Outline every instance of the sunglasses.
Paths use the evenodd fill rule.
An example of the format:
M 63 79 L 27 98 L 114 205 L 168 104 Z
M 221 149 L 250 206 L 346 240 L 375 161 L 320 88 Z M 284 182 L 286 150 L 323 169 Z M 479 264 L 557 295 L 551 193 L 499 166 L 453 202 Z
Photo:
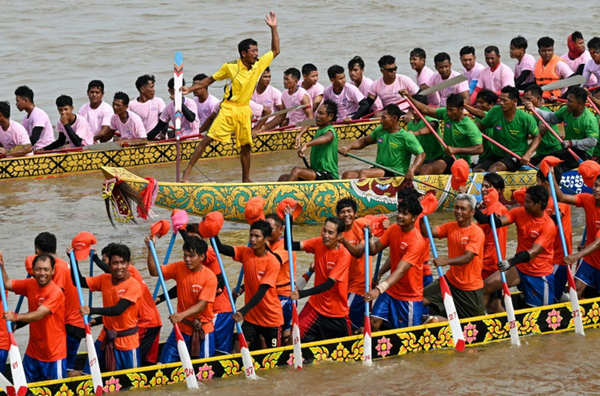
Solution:
M 397 65 L 396 67 L 386 68 L 380 68 L 380 70 L 385 71 L 391 73 L 396 72 L 397 70 Z

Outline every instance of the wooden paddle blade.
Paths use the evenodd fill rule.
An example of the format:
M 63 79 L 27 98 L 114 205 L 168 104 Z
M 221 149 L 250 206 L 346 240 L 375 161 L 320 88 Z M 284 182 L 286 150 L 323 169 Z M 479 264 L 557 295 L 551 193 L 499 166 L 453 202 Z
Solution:
M 255 372 L 253 361 L 251 356 L 243 333 L 238 333 L 238 338 L 244 371 L 246 378 L 255 380 L 258 379 Z
M 122 148 L 120 144 L 116 142 L 112 142 L 98 143 L 90 145 L 85 146 L 84 145 L 83 150 L 95 151 L 110 151 L 121 150 Z
M 177 324 L 174 325 L 176 335 L 178 352 L 180 357 L 185 376 L 188 389 L 198 389 L 199 387 L 189 352 L 186 344 Z
M 94 343 L 94 341 L 89 324 L 85 326 L 86 334 L 85 340 L 88 353 L 88 359 L 92 380 L 95 395 L 98 396 L 102 395 L 103 391 L 103 384 L 102 377 Z
M 294 353 L 294 365 L 296 369 L 302 369 L 303 361 L 301 345 L 301 340 L 299 323 L 296 305 L 295 303 L 292 303 L 292 337 Z
M 12 376 L 15 390 L 17 395 L 23 394 L 24 396 L 27 392 L 28 386 L 23 366 L 20 352 L 14 336 L 12 332 L 9 332 L 9 340 L 10 342 L 9 355 L 11 371 Z
M 12 383 L 0 372 L 0 387 L 4 390 L 7 395 L 11 396 L 16 394 L 16 392 L 14 387 Z
M 316 125 L 316 120 L 313 118 L 309 119 L 307 119 L 303 121 L 298 122 L 294 127 L 314 126 Z
M 580 335 L 585 336 L 581 314 L 575 282 L 571 271 L 569 266 L 567 266 L 567 276 L 568 282 L 571 307 L 572 312 L 575 326 L 575 332 Z
M 544 85 L 542 89 L 544 92 L 558 89 L 562 89 L 568 87 L 576 85 L 580 85 L 586 82 L 586 79 L 581 75 L 576 75 L 556 82 Z
M 468 78 L 463 75 L 459 75 L 454 77 L 426 89 L 418 93 L 426 96 L 447 88 L 451 87 L 460 83 L 468 80 Z
M 465 347 L 464 335 L 463 333 L 450 290 L 444 277 L 440 277 L 440 285 L 443 297 L 444 304 L 450 326 L 451 331 L 455 347 L 457 351 L 462 352 Z
M 372 366 L 372 339 L 371 334 L 370 317 L 365 315 L 364 327 L 363 350 L 363 365 Z
M 521 345 L 518 332 L 518 323 L 516 320 L 514 309 L 510 292 L 506 283 L 503 284 L 504 294 L 504 300 L 507 316 L 509 327 L 509 331 L 511 339 L 511 344 L 517 346 Z

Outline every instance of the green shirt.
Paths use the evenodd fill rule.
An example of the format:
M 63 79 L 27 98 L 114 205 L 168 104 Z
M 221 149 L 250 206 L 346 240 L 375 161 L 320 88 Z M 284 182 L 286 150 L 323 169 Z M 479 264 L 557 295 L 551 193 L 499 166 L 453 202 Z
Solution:
M 426 155 L 425 161 L 431 161 L 443 157 L 444 153 L 444 149 L 434 134 L 431 133 L 417 136 L 417 139 L 421 145 Z M 426 126 L 423 120 L 415 118 L 415 119 L 407 124 L 407 130 L 410 132 L 416 132 L 418 131 Z M 439 121 L 426 115 L 426 119 L 433 127 L 433 123 L 438 124 L 437 132 L 440 134 Z
M 526 153 L 529 148 L 528 139 L 528 135 L 537 136 L 539 131 L 536 120 L 533 116 L 519 109 L 516 110 L 513 120 L 509 122 L 505 117 L 503 112 L 500 106 L 494 106 L 481 121 L 483 128 L 493 128 L 493 134 L 492 139 L 501 144 L 513 152 L 520 156 Z M 503 157 L 509 155 L 506 151 L 495 145 L 492 146 L 492 154 L 499 157 Z
M 536 151 L 536 156 L 548 155 L 549 154 L 561 150 L 562 148 L 560 141 L 548 130 L 545 135 L 542 139 Z M 557 125 L 551 125 L 552 129 L 559 135 L 559 131 Z M 550 112 L 552 111 L 549 108 L 541 106 L 539 110 Z
M 446 108 L 438 108 L 436 111 L 436 118 L 444 121 L 444 127 L 443 140 L 447 146 L 462 148 L 467 148 L 482 144 L 482 138 L 480 130 L 472 119 L 466 116 L 459 122 L 452 121 L 449 117 Z M 455 156 L 457 159 L 462 158 L 466 160 L 469 165 L 471 164 L 471 155 L 467 154 L 460 154 Z
M 317 172 L 321 172 L 325 171 L 330 173 L 335 179 L 339 179 L 338 168 L 338 139 L 336 131 L 334 127 L 330 125 L 326 127 L 316 131 L 313 140 L 326 134 L 331 131 L 334 137 L 332 141 L 326 144 L 313 146 L 310 155 L 310 164 L 312 169 Z
M 593 154 L 593 156 L 600 156 L 600 141 L 599 141 L 594 149 Z M 596 121 L 599 123 L 600 123 L 600 114 L 595 114 Z
M 599 134 L 599 124 L 592 112 L 587 109 L 578 117 L 574 117 L 573 114 L 568 111 L 567 106 L 563 106 L 553 114 L 561 122 L 563 122 L 565 133 L 565 140 L 580 140 L 586 138 L 598 138 Z M 587 150 L 588 155 L 593 155 L 594 148 Z
M 409 133 L 402 129 L 395 133 L 391 133 L 384 129 L 383 126 L 379 126 L 370 135 L 377 145 L 377 150 L 376 163 L 395 170 L 404 174 L 409 169 L 410 165 L 411 155 L 417 155 L 425 152 L 417 139 L 413 134 Z
M 484 151 L 483 153 L 479 155 L 478 159 L 478 163 L 480 163 L 491 155 L 492 151 L 492 146 L 494 146 L 491 142 L 486 139 L 484 139 L 482 143 Z M 493 139 L 493 128 L 488 128 L 483 131 L 485 135 Z M 481 122 L 482 119 L 477 117 L 473 117 L 476 122 Z M 487 111 L 483 113 L 487 114 Z

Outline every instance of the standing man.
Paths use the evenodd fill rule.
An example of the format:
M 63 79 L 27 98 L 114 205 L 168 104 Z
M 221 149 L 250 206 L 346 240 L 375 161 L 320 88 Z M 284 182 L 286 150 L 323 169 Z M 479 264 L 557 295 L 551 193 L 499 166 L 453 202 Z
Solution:
M 460 75 L 460 73 L 452 70 L 452 65 L 450 55 L 444 52 L 440 52 L 434 58 L 434 63 L 437 73 L 433 74 L 425 84 L 420 85 L 421 89 L 426 89 L 441 83 L 449 79 Z M 452 94 L 459 94 L 466 101 L 468 101 L 470 96 L 468 82 L 466 81 L 444 89 L 438 92 L 439 96 L 439 107 L 443 107 L 446 106 L 446 99 Z
M 34 150 L 39 150 L 50 144 L 54 141 L 54 132 L 49 118 L 46 112 L 34 105 L 34 93 L 28 86 L 20 86 L 15 91 L 17 109 L 21 112 L 24 111 L 27 113 L 23 120 L 23 125 L 27 131 Z
M 488 66 L 482 70 L 475 89 L 471 95 L 471 105 L 475 104 L 478 92 L 484 89 L 488 89 L 500 96 L 501 89 L 506 86 L 515 86 L 514 72 L 507 65 L 502 63 L 498 47 L 494 46 L 488 46 L 485 50 L 485 61 Z
M 87 120 L 90 126 L 95 141 L 105 142 L 110 140 L 112 136 L 109 136 L 110 124 L 111 118 L 114 113 L 112 107 L 108 103 L 103 101 L 104 93 L 104 83 L 99 80 L 92 80 L 88 85 L 87 93 L 89 100 L 89 102 L 81 106 L 78 112 L 78 114 Z
M 515 78 L 515 85 L 519 90 L 523 90 L 528 86 L 535 83 L 535 78 L 534 71 L 536 60 L 531 54 L 526 53 L 528 42 L 523 36 L 517 36 L 510 41 L 510 57 L 517 60 L 516 61 L 514 72 Z
M 70 96 L 62 95 L 56 99 L 56 104 L 60 119 L 57 124 L 57 129 L 59 133 L 58 139 L 43 149 L 46 150 L 52 150 L 57 149 L 68 143 L 68 148 L 75 148 L 90 145 L 94 143 L 94 137 L 89 124 L 84 117 L 78 116 L 74 113 L 73 101 Z
M 424 86 L 426 86 L 428 82 L 435 73 L 426 65 L 426 53 L 423 49 L 419 48 L 415 48 L 410 52 L 409 59 L 410 65 L 412 69 L 416 71 L 416 78 L 417 84 L 421 89 L 425 89 Z M 427 96 L 429 103 L 433 106 L 438 106 L 440 98 L 439 99 L 439 94 L 440 93 L 436 92 Z
M 400 109 L 404 111 L 410 106 L 405 103 L 399 103 L 402 99 L 398 92 L 403 89 L 407 90 L 412 94 L 416 94 L 419 90 L 419 86 L 408 77 L 403 75 L 397 74 L 397 67 L 394 56 L 389 55 L 384 55 L 379 59 L 378 63 L 382 77 L 375 81 L 371 86 L 368 97 L 369 102 L 372 106 L 376 99 L 380 99 L 384 107 L 390 104 L 400 105 Z
M 160 115 L 166 106 L 164 101 L 160 98 L 155 96 L 155 77 L 152 75 L 145 75 L 138 77 L 135 84 L 140 96 L 130 102 L 129 109 L 141 117 L 146 131 L 151 131 L 158 124 Z
M 348 66 L 349 76 L 351 81 L 349 83 L 357 87 L 361 92 L 366 99 L 369 94 L 369 90 L 372 84 L 373 84 L 373 80 L 365 76 L 364 77 L 364 73 L 365 65 L 363 60 L 360 56 L 356 56 L 348 62 Z M 373 112 L 383 109 L 383 106 L 380 99 L 377 99 L 373 104 L 370 109 Z
M 485 67 L 481 64 L 477 62 L 476 63 L 475 48 L 471 46 L 464 46 L 459 52 L 461 63 L 463 66 L 463 73 L 468 79 L 469 87 L 471 95 L 472 94 L 478 82 L 481 72 Z
M 563 59 L 554 54 L 554 40 L 551 38 L 546 36 L 539 39 L 537 44 L 540 57 L 537 62 L 534 69 L 535 81 L 538 86 L 543 86 L 569 77 L 574 73 Z M 542 96 L 547 99 L 553 96 L 559 98 L 566 89 L 566 88 L 562 92 L 560 89 L 549 91 L 545 91 Z
M 356 86 L 346 84 L 345 72 L 343 67 L 338 65 L 333 65 L 328 70 L 328 76 L 332 84 L 325 89 L 323 95 L 324 100 L 329 100 L 333 102 L 337 105 L 337 122 L 359 119 L 369 112 L 370 106 L 367 100 Z
M 229 143 L 231 139 L 231 134 L 235 133 L 238 147 L 241 147 L 242 182 L 250 182 L 250 155 L 252 144 L 251 110 L 249 104 L 257 82 L 261 75 L 280 52 L 279 37 L 275 12 L 270 12 L 265 21 L 270 28 L 272 37 L 271 50 L 258 59 L 258 43 L 252 39 L 245 39 L 238 44 L 238 51 L 241 56 L 238 60 L 224 64 L 217 73 L 204 79 L 191 87 L 182 89 L 184 94 L 195 92 L 206 88 L 216 81 L 227 79 L 231 81 L 227 86 L 224 99 L 219 112 L 208 133 L 199 144 L 183 174 L 182 182 L 188 182 L 193 167 L 210 143 L 214 140 L 225 143 Z
M 10 153 L 11 156 L 20 156 L 28 154 L 32 151 L 31 143 L 26 129 L 20 124 L 10 119 L 11 111 L 9 102 L 0 102 L 0 158 L 8 154 L 10 150 L 19 145 L 23 146 L 23 149 Z

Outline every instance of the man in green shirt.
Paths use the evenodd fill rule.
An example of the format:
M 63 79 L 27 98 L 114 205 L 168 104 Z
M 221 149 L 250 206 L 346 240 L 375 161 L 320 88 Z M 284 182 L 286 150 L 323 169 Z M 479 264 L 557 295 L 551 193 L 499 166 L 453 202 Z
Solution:
M 377 127 L 371 134 L 353 142 L 349 145 L 338 150 L 340 154 L 345 155 L 351 150 L 359 150 L 376 143 L 377 147 L 376 163 L 396 171 L 404 175 L 406 181 L 412 181 L 416 172 L 421 166 L 425 159 L 425 153 L 416 137 L 412 134 L 407 132 L 399 127 L 399 121 L 403 113 L 396 104 L 390 104 L 384 107 L 381 116 L 381 126 Z M 381 177 L 394 177 L 399 175 L 376 167 L 366 169 L 347 171 L 342 175 L 342 179 L 372 178 Z M 416 156 L 414 162 L 410 165 L 412 155 Z
M 590 98 L 598 107 L 600 104 L 600 89 L 595 89 L 597 90 L 592 91 L 592 96 L 591 94 Z M 597 144 L 593 152 L 592 160 L 599 162 L 600 158 L 600 145 L 598 144 Z M 600 126 L 600 114 L 595 114 L 595 117 L 599 124 Z
M 475 121 L 481 121 L 486 116 L 488 111 L 492 109 L 498 103 L 498 95 L 494 92 L 488 89 L 484 89 L 478 92 L 475 103 L 475 107 L 465 102 L 465 109 L 473 116 Z M 493 144 L 486 139 L 483 142 L 483 146 L 484 152 L 478 156 L 478 163 L 472 165 L 476 167 L 489 157 L 492 155 L 492 148 Z M 493 139 L 493 128 L 487 128 L 481 133 Z
M 542 134 L 542 140 L 537 148 L 535 156 L 529 161 L 533 164 L 538 164 L 547 156 L 554 152 L 562 149 L 561 143 L 554 134 L 544 128 L 540 128 L 540 134 Z M 542 106 L 543 102 L 543 92 L 541 87 L 535 83 L 526 88 L 523 95 L 523 103 L 530 103 L 534 108 L 546 111 L 551 111 L 548 107 Z M 559 135 L 559 131 L 557 125 L 552 125 L 552 129 Z
M 294 167 L 290 174 L 284 174 L 279 177 L 278 181 L 319 180 L 332 180 L 339 179 L 338 170 L 338 139 L 337 134 L 334 128 L 331 124 L 337 118 L 337 105 L 333 102 L 329 100 L 324 100 L 317 110 L 315 119 L 318 130 L 312 140 L 302 145 L 298 150 L 298 157 L 305 158 L 305 152 L 308 147 L 312 147 L 310 158 L 310 168 Z
M 451 167 L 454 162 L 454 156 L 457 159 L 464 158 L 470 166 L 472 155 L 478 155 L 483 153 L 482 137 L 481 133 L 473 121 L 464 114 L 464 100 L 460 94 L 451 94 L 446 101 L 446 107 L 438 108 L 433 108 L 415 100 L 407 90 L 400 90 L 399 93 L 410 100 L 424 116 L 434 117 L 444 122 L 443 140 L 446 145 L 443 158 L 433 162 L 422 166 L 419 170 L 420 175 L 451 174 Z
M 503 171 L 516 172 L 524 165 L 528 164 L 542 139 L 536 121 L 534 117 L 517 108 L 517 104 L 520 95 L 517 88 L 510 86 L 504 86 L 499 97 L 500 106 L 496 106 L 489 110 L 485 117 L 476 123 L 480 130 L 494 128 L 493 136 L 494 140 L 521 157 L 520 161 L 505 150 L 495 145 L 491 145 L 491 155 L 483 161 L 479 163 L 473 172 L 496 172 Z M 528 145 L 529 136 L 534 140 Z
M 425 159 L 424 164 L 432 163 L 443 158 L 444 154 L 444 150 L 442 146 L 435 136 L 429 132 L 429 128 L 426 126 L 424 121 L 415 114 L 410 107 L 407 112 L 411 115 L 412 120 L 407 123 L 406 130 L 414 134 L 421 145 L 425 153 Z M 439 121 L 434 118 L 426 116 L 426 119 L 439 134 Z M 413 96 L 414 100 L 418 101 L 428 106 L 428 99 L 426 96 L 417 94 Z
M 535 110 L 547 122 L 551 125 L 562 122 L 564 127 L 565 135 L 561 150 L 549 154 L 565 161 L 560 164 L 560 169 L 563 173 L 574 168 L 578 167 L 578 161 L 566 150 L 570 148 L 584 161 L 590 159 L 597 144 L 599 132 L 599 127 L 598 122 L 594 116 L 586 107 L 586 103 L 588 92 L 584 89 L 580 87 L 571 87 L 567 94 L 567 104 L 555 112 L 548 112 L 539 110 Z

